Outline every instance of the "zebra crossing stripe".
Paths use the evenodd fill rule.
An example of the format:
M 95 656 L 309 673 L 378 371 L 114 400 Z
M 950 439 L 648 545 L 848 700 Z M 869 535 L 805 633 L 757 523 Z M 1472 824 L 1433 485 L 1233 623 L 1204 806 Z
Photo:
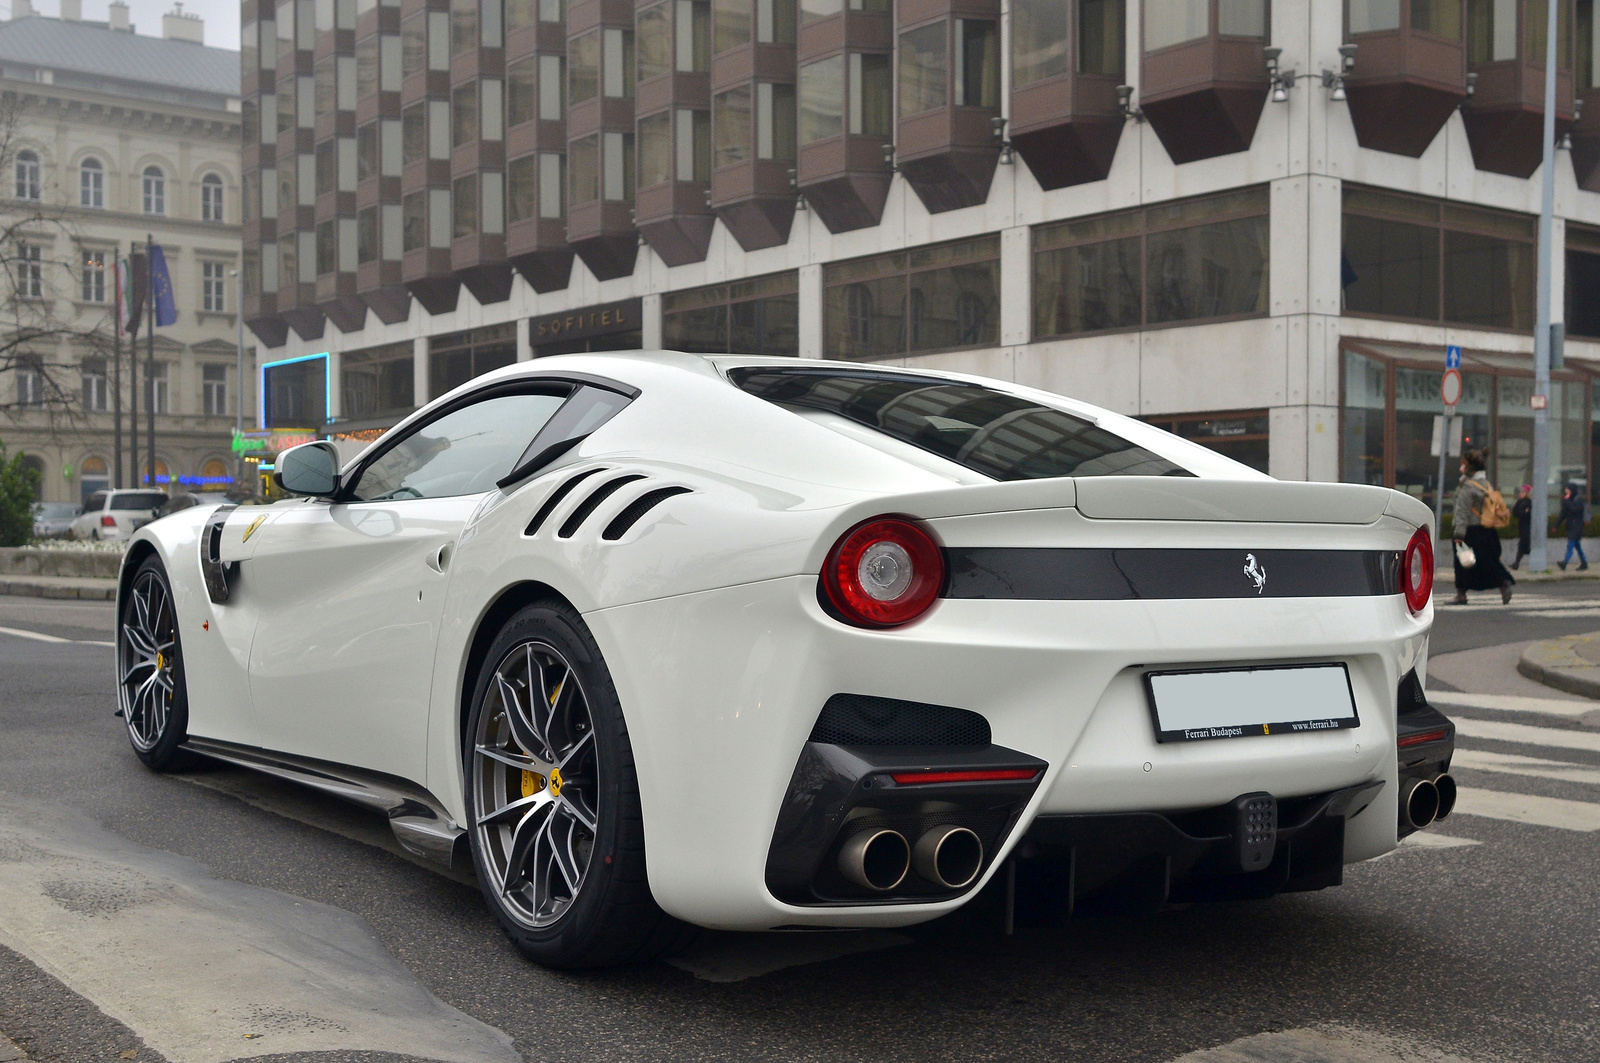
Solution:
M 1600 804 L 1539 796 L 1462 787 L 1459 791 L 1455 813 L 1459 814 L 1574 831 L 1591 832 L 1600 831 Z
M 1522 696 L 1441 692 L 1428 692 L 1428 701 L 1436 707 L 1447 709 L 1487 709 L 1499 711 L 1533 713 L 1571 718 L 1580 717 L 1600 707 L 1600 702 L 1538 698 Z
M 1581 731 L 1475 719 L 1462 717 L 1454 720 L 1458 735 L 1471 738 L 1596 752 L 1600 752 L 1600 732 Z
M 1545 778 L 1600 786 L 1600 769 L 1573 763 L 1477 750 L 1457 749 L 1450 763 L 1453 771 L 1463 768 L 1532 777 Z

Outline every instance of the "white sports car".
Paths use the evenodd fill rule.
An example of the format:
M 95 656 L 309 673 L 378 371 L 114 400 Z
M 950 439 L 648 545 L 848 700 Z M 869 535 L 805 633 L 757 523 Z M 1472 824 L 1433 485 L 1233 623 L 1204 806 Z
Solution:
M 690 925 L 746 930 L 904 926 L 951 912 L 993 879 L 1020 923 L 1337 885 L 1345 864 L 1376 857 L 1451 808 L 1454 729 L 1424 698 L 1433 570 L 1429 509 L 1409 496 L 1373 486 L 1279 482 L 1149 425 L 1058 396 L 984 378 L 851 364 L 658 352 L 549 358 L 489 373 L 420 409 L 341 468 L 332 443 L 314 442 L 280 454 L 275 476 L 299 498 L 264 507 L 192 507 L 139 530 L 121 570 L 118 647 L 119 705 L 139 757 L 160 771 L 190 752 L 287 777 L 383 810 L 404 845 L 449 865 L 471 863 L 497 919 L 529 957 L 559 967 L 625 962 L 670 948 Z

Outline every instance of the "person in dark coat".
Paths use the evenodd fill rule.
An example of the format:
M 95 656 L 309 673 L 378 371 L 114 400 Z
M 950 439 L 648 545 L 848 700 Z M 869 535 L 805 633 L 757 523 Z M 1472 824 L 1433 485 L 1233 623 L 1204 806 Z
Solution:
M 1512 516 L 1518 523 L 1519 534 L 1517 555 L 1510 567 L 1513 571 L 1519 568 L 1521 560 L 1529 554 L 1531 547 L 1530 543 L 1532 520 L 1531 485 L 1521 485 L 1517 500 L 1512 506 L 1510 511 Z
M 1565 524 L 1567 547 L 1564 559 L 1557 564 L 1562 570 L 1566 569 L 1575 550 L 1580 560 L 1578 571 L 1586 570 L 1588 566 L 1581 541 L 1588 518 L 1587 506 L 1576 484 L 1568 484 L 1564 489 L 1557 524 L 1558 528 Z
M 1454 604 L 1467 604 L 1468 590 L 1500 590 L 1503 603 L 1509 603 L 1515 581 L 1501 561 L 1501 542 L 1497 529 L 1482 526 L 1481 513 L 1490 488 L 1485 472 L 1487 455 L 1481 450 L 1470 450 L 1463 455 L 1460 466 L 1461 478 L 1455 497 L 1454 516 L 1454 566 L 1457 591 Z M 1475 557 L 1471 567 L 1461 565 L 1462 546 L 1470 547 Z

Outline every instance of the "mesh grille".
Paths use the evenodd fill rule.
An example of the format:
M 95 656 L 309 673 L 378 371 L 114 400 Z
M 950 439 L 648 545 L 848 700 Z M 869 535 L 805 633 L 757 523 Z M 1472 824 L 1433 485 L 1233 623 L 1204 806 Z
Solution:
M 617 490 L 629 483 L 644 479 L 644 475 L 630 474 L 610 480 L 596 489 L 581 503 L 577 506 L 558 530 L 558 538 L 570 538 L 602 502 Z
M 988 746 L 992 740 L 990 726 L 982 715 L 968 710 L 864 695 L 836 694 L 827 701 L 810 735 L 810 741 L 843 745 L 893 746 Z
M 544 522 L 556 508 L 578 484 L 591 475 L 603 471 L 602 468 L 593 468 L 582 472 L 567 480 L 550 495 L 542 505 L 523 533 L 529 536 L 535 535 Z
M 602 535 L 602 540 L 613 541 L 619 539 L 650 510 L 663 501 L 678 494 L 689 493 L 690 489 L 681 486 L 661 488 L 646 493 L 632 502 L 607 526 Z

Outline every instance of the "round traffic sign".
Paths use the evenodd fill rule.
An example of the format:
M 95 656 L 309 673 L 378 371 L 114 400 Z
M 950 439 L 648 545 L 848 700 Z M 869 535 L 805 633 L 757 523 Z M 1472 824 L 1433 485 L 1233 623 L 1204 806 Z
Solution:
M 1454 368 L 1444 372 L 1441 382 L 1441 397 L 1444 404 L 1448 407 L 1453 407 L 1458 404 L 1462 393 L 1462 380 L 1460 372 Z

